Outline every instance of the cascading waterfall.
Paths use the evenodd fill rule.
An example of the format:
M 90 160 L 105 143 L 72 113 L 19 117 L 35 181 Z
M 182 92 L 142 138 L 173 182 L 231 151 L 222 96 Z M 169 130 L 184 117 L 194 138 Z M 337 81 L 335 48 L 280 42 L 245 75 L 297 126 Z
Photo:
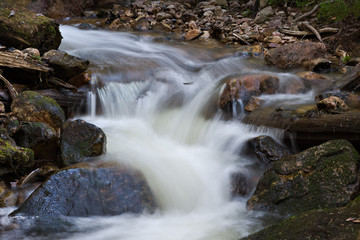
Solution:
M 91 114 L 80 117 L 104 129 L 107 136 L 107 152 L 101 159 L 105 161 L 115 161 L 132 166 L 143 173 L 161 208 L 154 214 L 150 215 L 145 213 L 141 216 L 125 215 L 111 217 L 73 218 L 80 232 L 66 235 L 69 239 L 111 239 L 134 240 L 187 239 L 191 240 L 210 239 L 238 239 L 260 228 L 262 213 L 245 210 L 246 197 L 234 199 L 230 196 L 230 177 L 232 173 L 241 172 L 250 177 L 258 178 L 260 173 L 252 168 L 253 160 L 243 155 L 242 150 L 249 139 L 265 133 L 276 138 L 281 137 L 281 133 L 252 127 L 242 124 L 238 121 L 223 120 L 217 107 L 218 95 L 223 85 L 222 79 L 231 74 L 239 74 L 257 70 L 251 68 L 243 58 L 231 57 L 214 60 L 213 51 L 192 46 L 187 43 L 179 43 L 174 47 L 165 42 L 159 43 L 154 37 L 140 36 L 128 33 L 112 32 L 97 30 L 80 30 L 70 26 L 62 26 L 61 31 L 64 38 L 60 48 L 74 55 L 88 59 L 91 63 L 90 69 L 94 80 L 102 82 L 105 86 L 89 94 Z M 95 116 L 96 107 L 101 107 L 103 114 Z M 97 96 L 101 106 L 95 106 Z

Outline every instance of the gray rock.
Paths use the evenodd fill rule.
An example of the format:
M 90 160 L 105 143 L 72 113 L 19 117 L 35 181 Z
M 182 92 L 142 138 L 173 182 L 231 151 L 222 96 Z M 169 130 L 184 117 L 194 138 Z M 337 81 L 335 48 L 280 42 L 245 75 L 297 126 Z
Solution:
M 87 69 L 89 65 L 89 61 L 70 55 L 67 53 L 63 51 L 57 50 L 50 50 L 44 54 L 42 58 L 47 61 L 52 68 L 54 68 L 54 75 L 57 77 L 62 79 L 66 81 L 71 78 L 83 72 Z
M 38 188 L 32 194 L 12 215 L 16 215 L 20 214 L 34 216 L 74 216 L 85 217 L 89 216 L 118 215 L 125 213 L 132 213 L 139 214 L 145 211 L 152 213 L 156 208 L 156 203 L 151 191 L 146 182 L 142 174 L 135 170 L 126 167 L 118 166 L 102 166 L 95 168 L 88 164 L 84 164 L 75 168 L 65 169 L 54 174 Z

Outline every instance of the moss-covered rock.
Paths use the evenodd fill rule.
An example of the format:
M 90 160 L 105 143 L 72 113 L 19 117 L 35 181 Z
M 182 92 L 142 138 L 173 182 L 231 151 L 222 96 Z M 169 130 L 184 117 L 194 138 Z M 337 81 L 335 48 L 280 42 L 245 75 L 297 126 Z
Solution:
M 59 25 L 53 20 L 42 15 L 37 14 L 28 10 L 20 4 L 18 5 L 13 2 L 9 3 L 11 1 L 0 1 L 0 43 L 7 46 L 22 49 L 29 47 L 37 48 L 42 53 L 43 53 L 51 49 L 57 49 L 61 42 L 62 37 L 59 29 Z
M 45 123 L 55 129 L 61 128 L 65 120 L 65 116 L 64 112 L 57 102 L 51 98 L 45 97 L 36 92 L 32 91 L 25 91 L 18 95 L 18 97 L 12 102 L 11 107 L 12 111 L 20 121 L 36 122 L 40 122 Z
M 121 166 L 104 166 L 94 167 L 94 164 L 81 164 L 68 169 L 62 170 L 53 175 L 31 194 L 31 195 L 14 214 L 23 214 L 33 216 L 57 216 L 61 215 L 66 216 L 81 216 L 104 215 L 119 215 L 125 213 L 141 213 L 144 211 L 153 212 L 156 208 L 156 202 L 148 185 L 142 174 L 136 170 Z
M 241 239 L 242 240 L 278 240 L 289 239 L 294 240 L 313 239 L 350 240 L 358 240 L 360 237 L 360 199 L 358 198 L 346 207 L 339 208 L 312 210 L 289 218 L 277 224 L 271 226 L 249 236 Z
M 61 165 L 66 166 L 86 161 L 88 157 L 97 156 L 105 153 L 106 147 L 106 136 L 104 132 L 99 128 L 92 124 L 86 122 L 82 120 L 75 120 L 75 121 L 65 124 L 61 137 Z
M 338 207 L 343 206 L 350 202 L 358 193 L 358 176 L 359 170 L 358 166 L 360 157 L 358 153 L 350 143 L 344 140 L 333 140 L 291 156 L 286 157 L 276 162 L 265 172 L 258 185 L 254 194 L 248 201 L 248 207 L 252 209 L 258 209 L 274 211 L 284 215 L 294 215 L 308 210 L 322 208 Z
M 10 173 L 14 173 L 18 175 L 22 175 L 25 168 L 32 167 L 34 164 L 34 155 L 32 150 L 27 148 L 17 147 L 13 139 L 8 136 L 6 131 L 4 128 L 0 128 L 0 176 Z

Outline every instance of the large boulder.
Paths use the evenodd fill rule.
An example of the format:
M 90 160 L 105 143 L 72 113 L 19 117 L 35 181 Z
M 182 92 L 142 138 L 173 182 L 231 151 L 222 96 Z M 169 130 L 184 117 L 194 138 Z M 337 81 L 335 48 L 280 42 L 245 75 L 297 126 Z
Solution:
M 18 6 L 14 9 L 13 2 L 9 4 L 9 1 L 0 1 L 0 43 L 9 47 L 13 47 L 19 49 L 24 49 L 30 47 L 37 48 L 42 53 L 43 53 L 51 49 L 57 49 L 61 42 L 62 37 L 59 30 L 59 26 L 55 21 L 40 14 L 37 14 L 26 9 L 26 7 Z
M 79 119 L 72 122 L 65 124 L 63 130 L 61 137 L 61 163 L 63 166 L 67 166 L 85 161 L 90 157 L 98 156 L 106 152 L 106 135 L 101 129 L 94 125 Z
M 15 144 L 14 140 L 9 137 L 5 129 L 0 128 L 0 177 L 6 174 L 10 173 L 14 173 L 17 175 L 22 175 L 25 173 L 25 169 L 34 166 L 34 154 L 31 149 L 19 147 Z
M 54 68 L 54 75 L 57 77 L 62 79 L 66 81 L 78 75 L 88 69 L 89 63 L 89 61 L 70 55 L 67 53 L 63 51 L 59 50 L 50 50 L 43 55 L 43 59 L 47 61 L 48 62 L 50 66 Z
M 230 76 L 228 80 L 226 80 L 225 87 L 221 95 L 220 99 L 219 106 L 222 110 L 227 112 L 231 112 L 235 104 L 240 100 L 242 101 L 243 105 L 247 104 L 252 96 L 257 96 L 261 94 L 261 93 L 272 94 L 276 93 L 279 89 L 279 79 L 275 77 L 270 75 L 258 74 L 252 74 L 250 75 L 240 76 L 238 77 Z
M 327 56 L 327 51 L 326 47 L 323 43 L 319 43 L 303 41 L 301 42 L 297 42 L 284 45 L 270 50 L 265 52 L 264 56 L 266 64 L 270 65 L 274 65 L 280 68 L 292 68 L 304 66 L 308 65 L 312 60 L 319 58 L 323 58 Z
M 121 166 L 101 166 L 97 168 L 89 164 L 83 165 L 68 169 L 62 170 L 53 175 L 31 194 L 31 196 L 11 215 L 21 214 L 33 216 L 75 216 L 84 217 L 96 215 L 119 215 L 125 213 L 131 213 L 154 212 L 156 205 L 153 195 L 142 174 L 136 170 Z
M 247 204 L 250 209 L 257 209 L 273 211 L 283 215 L 294 215 L 308 210 L 322 208 L 339 207 L 348 204 L 358 193 L 359 163 L 360 157 L 358 153 L 350 143 L 344 140 L 333 140 L 291 156 L 283 158 L 278 161 L 273 163 L 272 167 L 267 170 L 259 182 L 253 196 L 248 200 Z
M 251 235 L 241 239 L 242 240 L 259 240 L 290 239 L 294 240 L 313 239 L 349 240 L 358 240 L 360 236 L 359 211 L 360 213 L 360 198 L 358 198 L 345 207 L 340 208 L 312 210 L 287 219 L 277 224 L 271 226 Z
M 57 129 L 61 128 L 65 120 L 65 116 L 64 112 L 57 102 L 51 98 L 45 97 L 36 92 L 32 91 L 25 91 L 20 94 L 17 97 L 11 104 L 11 110 L 20 121 L 37 122 L 41 122 L 47 124 L 56 130 Z
M 18 146 L 29 148 L 34 151 L 34 157 L 37 159 L 43 159 L 56 161 L 58 152 L 58 145 L 59 139 L 55 130 L 47 124 L 39 122 L 21 122 L 19 130 L 12 136 L 16 142 Z

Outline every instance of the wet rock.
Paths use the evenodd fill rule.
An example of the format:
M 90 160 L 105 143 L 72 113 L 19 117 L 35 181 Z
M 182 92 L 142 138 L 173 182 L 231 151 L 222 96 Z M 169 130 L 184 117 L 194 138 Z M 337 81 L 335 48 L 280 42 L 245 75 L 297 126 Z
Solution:
M 67 53 L 63 51 L 57 50 L 52 50 L 47 52 L 43 55 L 43 59 L 47 61 L 52 68 L 53 66 L 55 76 L 60 78 L 66 81 L 75 76 L 87 70 L 87 69 L 89 65 L 89 61 L 70 55 Z
M 257 182 L 255 178 L 248 173 L 238 172 L 231 174 L 231 196 L 235 197 L 239 197 L 248 196 L 254 188 Z
M 81 86 L 89 84 L 91 79 L 90 75 L 87 73 L 82 73 L 70 79 L 68 82 L 74 86 L 78 88 L 82 87 Z
M 358 195 L 358 166 L 360 158 L 359 154 L 350 143 L 344 140 L 332 140 L 294 155 L 283 158 L 273 163 L 272 167 L 266 171 L 259 182 L 254 194 L 248 201 L 247 204 L 250 209 L 258 209 L 278 212 L 280 215 L 294 215 L 309 210 L 323 208 L 339 207 L 348 204 L 352 199 Z
M 18 146 L 24 147 L 32 149 L 34 153 L 34 157 L 37 159 L 44 159 L 56 161 L 58 152 L 58 143 L 59 139 L 55 130 L 47 124 L 39 122 L 21 122 L 20 129 L 12 136 L 16 142 Z
M 348 111 L 349 109 L 349 108 L 341 98 L 335 96 L 331 96 L 329 97 L 324 99 L 320 101 L 316 104 L 318 110 L 320 111 L 324 111 L 328 113 L 343 112 Z
M 13 191 L 9 189 L 6 186 L 2 185 L 4 186 L 0 186 L 0 208 L 8 207 L 12 207 L 16 206 L 18 198 L 18 194 Z
M 340 80 L 336 83 L 336 86 L 340 88 L 342 89 L 340 90 L 351 91 L 360 92 L 360 63 L 359 63 L 348 73 Z
M 52 19 L 38 15 L 22 7 L 17 8 L 12 17 L 8 17 L 12 9 L 8 8 L 5 1 L 5 3 L 0 3 L 0 44 L 18 49 L 24 49 L 30 47 L 37 48 L 42 53 L 43 53 L 51 49 L 56 49 L 59 47 L 62 38 L 59 29 L 59 25 Z
M 248 102 L 245 106 L 244 108 L 247 112 L 251 112 L 260 107 L 264 102 L 264 100 L 262 100 L 259 98 L 252 96 L 251 96 Z
M 73 216 L 84 217 L 98 215 L 102 216 L 107 215 L 119 215 L 125 213 L 134 213 L 139 214 L 145 212 L 154 212 L 156 205 L 155 200 L 142 174 L 134 169 L 122 166 L 101 166 L 97 168 L 85 164 L 62 170 L 52 176 L 31 194 L 31 196 L 23 203 L 19 209 L 11 214 L 16 215 L 20 214 L 34 216 Z
M 327 53 L 326 46 L 322 43 L 307 42 L 299 42 L 287 44 L 270 50 L 265 53 L 264 56 L 266 64 L 270 65 L 274 65 L 280 68 L 291 68 L 304 66 L 313 60 L 323 57 L 322 58 L 326 57 Z
M 9 173 L 14 173 L 18 175 L 23 175 L 26 168 L 32 167 L 34 164 L 34 155 L 33 151 L 29 149 L 16 146 L 15 141 L 9 137 L 5 129 L 0 127 L 0 176 Z
M 242 240 L 260 240 L 283 239 L 288 239 L 290 235 L 292 239 L 328 239 L 339 240 L 343 239 L 350 240 L 356 240 L 359 238 L 360 226 L 359 222 L 360 202 L 358 198 L 345 207 L 328 209 L 319 209 L 305 212 L 296 216 L 287 219 L 283 221 L 251 235 L 241 239 Z
M 56 130 L 57 129 L 61 128 L 65 120 L 65 116 L 64 112 L 55 100 L 43 96 L 36 92 L 32 91 L 24 91 L 15 99 L 11 105 L 11 109 L 14 114 L 20 121 L 35 122 L 41 122 L 47 124 Z
M 277 92 L 279 88 L 279 80 L 275 77 L 270 75 L 254 74 L 252 75 L 247 75 L 239 77 L 230 77 L 230 79 L 226 81 L 225 88 L 221 95 L 220 100 L 219 106 L 223 111 L 231 112 L 234 103 L 241 100 L 245 106 L 248 103 L 251 96 L 257 96 L 263 93 L 269 94 L 273 94 Z
M 252 139 L 249 143 L 249 147 L 253 149 L 258 159 L 261 163 L 268 164 L 279 160 L 282 158 L 290 155 L 290 151 L 284 146 L 278 143 L 272 138 L 268 136 L 264 135 Z
M 61 163 L 63 166 L 67 166 L 85 161 L 89 158 L 87 157 L 98 156 L 105 153 L 106 147 L 106 136 L 104 132 L 99 128 L 92 124 L 86 122 L 82 120 L 75 120 L 64 125 L 63 131 L 61 137 Z

